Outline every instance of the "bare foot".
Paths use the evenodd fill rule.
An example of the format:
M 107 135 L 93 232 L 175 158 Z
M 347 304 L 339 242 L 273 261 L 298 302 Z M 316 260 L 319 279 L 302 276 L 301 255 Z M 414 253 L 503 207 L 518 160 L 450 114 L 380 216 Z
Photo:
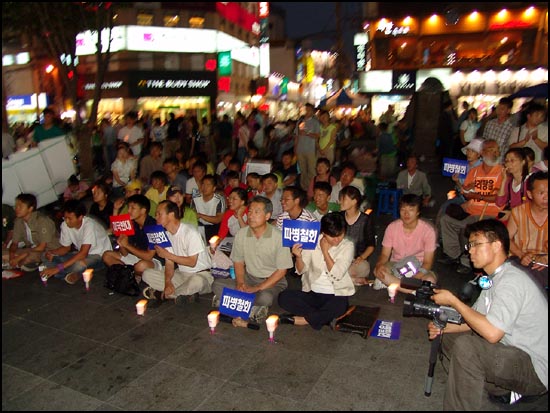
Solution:
M 236 327 L 242 327 L 247 328 L 248 324 L 248 322 L 240 317 L 236 317 L 238 318 L 233 318 L 232 323 L 233 326 Z

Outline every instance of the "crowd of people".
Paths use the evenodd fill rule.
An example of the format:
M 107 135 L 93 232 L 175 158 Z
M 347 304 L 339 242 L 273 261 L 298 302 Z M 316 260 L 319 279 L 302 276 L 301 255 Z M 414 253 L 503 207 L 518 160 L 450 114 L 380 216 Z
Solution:
M 281 321 L 318 330 L 347 313 L 350 297 L 367 284 L 378 290 L 396 284 L 399 292 L 412 292 L 399 284 L 408 277 L 437 285 L 437 275 L 432 271 L 435 260 L 456 266 L 457 272 L 488 276 L 491 285 L 470 308 L 449 291 L 435 289 L 434 303 L 455 307 L 465 320 L 461 327 L 428 325 L 432 340 L 446 332 L 476 332 L 453 341 L 444 336 L 444 351 L 451 361 L 445 408 L 476 410 L 487 393 L 497 397 L 512 391 L 525 396 L 547 392 L 548 184 L 548 160 L 546 108 L 534 102 L 521 113 L 525 120 L 516 126 L 511 119 L 511 101 L 503 97 L 496 108 L 495 117 L 478 126 L 475 109 L 465 108 L 462 122 L 455 122 L 453 139 L 440 145 L 441 156 L 468 160 L 466 176 L 452 175 L 457 195 L 441 205 L 434 225 L 422 217 L 422 208 L 435 206 L 428 174 L 418 169 L 420 157 L 412 152 L 401 122 L 388 115 L 376 126 L 363 110 L 349 125 L 331 120 L 329 112 L 305 105 L 304 117 L 273 126 L 265 113 L 255 110 L 247 117 L 239 113 L 232 124 L 228 116 L 209 124 L 207 119 L 177 118 L 172 114 L 165 125 L 158 119 L 145 128 L 133 111 L 126 116 L 126 125 L 116 132 L 108 120 L 101 121 L 97 138 L 104 150 L 94 158 L 101 176 L 89 185 L 71 175 L 62 202 L 63 223 L 59 224 L 38 209 L 34 194 L 18 194 L 13 213 L 3 208 L 3 243 L 10 267 L 31 271 L 39 269 L 43 279 L 60 278 L 71 284 L 78 283 L 85 268 L 100 269 L 118 264 L 133 266 L 136 279 L 152 307 L 173 299 L 178 304 L 190 303 L 200 295 L 213 293 L 213 305 L 218 306 L 224 287 L 255 294 L 249 321 L 262 322 L 275 302 L 288 313 L 281 314 Z M 368 178 L 373 175 L 403 191 L 398 201 L 399 216 L 385 228 L 377 262 L 371 262 L 376 246 L 375 217 L 367 196 Z M 294 220 L 320 223 L 320 234 L 314 250 L 305 250 L 301 242 L 283 248 L 283 224 Z M 211 269 L 216 266 L 221 241 L 233 237 L 230 255 L 235 277 L 214 278 Z M 128 213 L 134 229 L 133 235 L 113 235 L 109 218 Z M 146 228 L 155 224 L 163 227 L 171 246 L 150 248 Z M 247 167 L 267 159 L 271 161 L 270 171 L 260 175 Z M 288 276 L 301 280 L 300 289 L 288 289 Z M 345 150 L 352 140 L 364 142 L 357 150 Z M 36 129 L 34 135 L 37 140 L 49 138 Z M 375 162 L 362 162 L 370 156 Z

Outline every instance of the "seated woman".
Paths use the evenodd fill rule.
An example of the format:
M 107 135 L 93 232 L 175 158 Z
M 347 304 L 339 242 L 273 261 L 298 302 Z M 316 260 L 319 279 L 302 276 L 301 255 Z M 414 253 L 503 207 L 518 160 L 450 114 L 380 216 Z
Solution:
M 375 230 L 372 216 L 362 212 L 360 208 L 363 198 L 359 190 L 353 186 L 346 186 L 339 192 L 340 208 L 340 214 L 345 218 L 346 226 L 346 236 L 352 241 L 355 246 L 355 250 L 354 259 L 350 271 L 353 281 L 356 286 L 367 285 L 367 277 L 370 275 L 370 266 L 368 259 L 373 253 L 375 249 Z
M 99 182 L 94 185 L 92 189 L 93 201 L 92 205 L 90 206 L 89 215 L 95 217 L 108 231 L 110 227 L 110 218 L 113 214 L 114 206 L 113 202 L 109 200 L 110 188 L 108 185 L 102 182 Z
M 219 241 L 221 241 L 229 235 L 233 237 L 235 236 L 239 229 L 246 226 L 248 219 L 247 214 L 248 210 L 247 206 L 248 194 L 246 190 L 237 186 L 231 190 L 228 197 L 228 208 L 225 212 L 220 224 L 220 228 L 218 233 Z
M 184 189 L 176 185 L 171 185 L 166 194 L 166 199 L 175 203 L 179 207 L 181 217 L 180 221 L 191 225 L 198 228 L 198 218 L 196 212 L 190 207 L 185 205 L 184 198 Z
M 529 174 L 529 170 L 527 160 L 523 148 L 511 148 L 506 153 L 504 159 L 505 171 L 502 171 L 505 175 L 495 201 L 496 205 L 504 209 L 499 217 L 505 223 L 509 220 L 511 209 L 526 202 L 527 198 L 526 180 Z
M 302 250 L 302 244 L 295 244 L 292 248 L 292 252 L 296 258 L 296 273 L 302 276 L 302 291 L 296 290 L 285 290 L 280 293 L 278 299 L 279 306 L 292 314 L 284 314 L 280 316 L 280 322 L 302 326 L 309 325 L 316 330 L 320 330 L 324 325 L 329 325 L 334 319 L 343 315 L 349 306 L 348 298 L 356 292 L 349 270 L 354 256 L 354 246 L 352 241 L 346 238 L 346 222 L 344 216 L 337 213 L 332 213 L 324 216 L 321 220 L 321 233 L 315 250 Z

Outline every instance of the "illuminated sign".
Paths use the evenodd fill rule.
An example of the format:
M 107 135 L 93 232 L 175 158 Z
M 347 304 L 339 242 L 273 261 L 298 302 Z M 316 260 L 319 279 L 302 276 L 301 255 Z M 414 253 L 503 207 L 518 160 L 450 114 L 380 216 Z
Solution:
M 366 72 L 360 73 L 359 80 L 359 91 L 369 93 L 381 93 L 390 92 L 392 88 L 392 70 L 371 70 Z
M 267 18 L 269 15 L 269 2 L 258 2 L 258 9 L 259 17 L 262 18 Z
M 102 91 L 103 90 L 114 90 L 119 89 L 124 85 L 124 81 L 111 81 L 107 82 L 103 82 L 101 86 Z M 94 90 L 95 88 L 95 83 L 91 82 L 87 83 L 85 83 L 83 87 L 85 91 Z
M 402 94 L 410 94 L 414 93 L 416 85 L 416 71 L 393 71 L 392 80 L 392 92 Z
M 366 66 L 366 45 L 362 44 L 364 45 L 357 45 L 356 48 L 356 61 L 357 71 L 364 71 Z
M 396 36 L 408 34 L 411 28 L 407 26 L 397 26 L 393 24 L 393 22 L 384 20 L 379 23 L 376 30 L 381 32 L 385 35 L 392 36 Z
M 225 52 L 220 52 L 218 55 L 218 74 L 221 76 L 230 76 L 232 73 L 232 65 L 231 54 L 230 50 Z
M 129 97 L 158 96 L 216 96 L 218 85 L 217 77 L 215 72 L 201 71 L 179 71 L 171 72 L 137 71 L 128 73 Z

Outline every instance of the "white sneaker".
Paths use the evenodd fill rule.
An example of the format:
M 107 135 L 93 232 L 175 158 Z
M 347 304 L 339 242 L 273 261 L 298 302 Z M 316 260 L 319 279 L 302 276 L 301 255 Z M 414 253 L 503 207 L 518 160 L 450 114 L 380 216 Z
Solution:
M 373 285 L 372 283 L 372 287 L 374 290 L 378 290 L 387 289 L 387 286 L 377 278 L 374 281 Z

